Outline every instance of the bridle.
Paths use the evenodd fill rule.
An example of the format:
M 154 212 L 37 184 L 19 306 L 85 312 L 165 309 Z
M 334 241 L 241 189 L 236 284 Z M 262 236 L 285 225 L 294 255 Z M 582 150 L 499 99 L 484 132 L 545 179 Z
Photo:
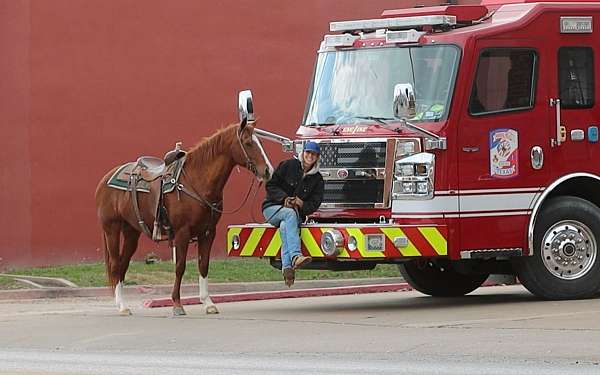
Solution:
M 255 184 L 255 180 L 253 178 L 246 195 L 239 207 L 231 211 L 226 211 L 222 210 L 223 204 L 222 200 L 215 203 L 209 201 L 196 191 L 190 184 L 191 190 L 188 189 L 181 183 L 177 185 L 177 193 L 181 192 L 202 203 L 211 209 L 211 214 L 217 213 L 222 214 L 230 214 L 237 213 L 246 203 Z M 246 159 L 246 168 L 252 172 L 258 178 L 258 171 L 255 163 L 250 158 L 245 148 L 241 139 L 241 135 L 245 128 L 236 131 L 237 139 L 243 154 Z M 182 174 L 188 179 L 184 169 L 182 169 Z M 262 181 L 259 181 L 258 187 L 262 186 Z M 255 192 L 254 196 L 256 196 L 257 189 Z
M 236 133 L 239 145 L 246 160 L 246 168 L 251 171 L 254 175 L 258 177 L 258 171 L 256 165 L 251 159 L 242 142 L 241 137 L 242 134 L 245 129 L 245 127 L 240 129 L 239 129 Z

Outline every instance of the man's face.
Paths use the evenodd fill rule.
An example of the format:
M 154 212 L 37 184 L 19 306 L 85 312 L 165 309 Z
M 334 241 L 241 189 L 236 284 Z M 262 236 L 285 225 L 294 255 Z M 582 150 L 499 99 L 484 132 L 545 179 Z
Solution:
M 319 156 L 320 155 L 315 152 L 306 150 L 306 151 L 303 152 L 303 158 L 305 166 L 311 166 L 318 160 Z

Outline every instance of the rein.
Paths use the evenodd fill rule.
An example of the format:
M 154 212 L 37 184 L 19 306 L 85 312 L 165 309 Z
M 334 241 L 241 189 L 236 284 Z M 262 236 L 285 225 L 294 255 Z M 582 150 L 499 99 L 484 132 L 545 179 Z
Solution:
M 182 192 L 197 201 L 205 205 L 210 208 L 212 213 L 229 214 L 234 214 L 241 210 L 246 203 L 254 186 L 255 181 L 253 178 L 245 197 L 239 207 L 230 211 L 225 211 L 222 209 L 223 205 L 223 200 L 214 203 L 209 201 L 196 191 L 192 185 L 189 190 L 182 183 L 178 184 L 176 188 L 178 192 Z M 252 172 L 255 176 L 259 175 L 255 164 L 249 156 L 245 148 L 241 139 L 241 135 L 244 129 L 242 129 L 236 132 L 237 139 L 244 156 L 246 159 L 246 168 Z M 185 168 L 180 171 L 186 178 L 191 181 L 185 172 Z M 257 192 L 262 184 L 261 180 L 258 185 Z M 256 191 L 254 195 L 256 197 Z
M 181 192 L 198 201 L 202 203 L 211 209 L 211 211 L 216 212 L 222 214 L 230 214 L 237 213 L 246 203 L 254 186 L 255 181 L 253 178 L 245 197 L 239 207 L 235 209 L 230 211 L 226 211 L 221 208 L 224 205 L 222 200 L 215 203 L 211 202 L 205 198 L 200 194 L 191 186 L 191 191 L 182 184 L 178 184 L 176 189 Z M 182 174 L 187 177 L 185 172 L 182 168 Z M 258 185 L 258 189 L 262 185 L 262 181 Z

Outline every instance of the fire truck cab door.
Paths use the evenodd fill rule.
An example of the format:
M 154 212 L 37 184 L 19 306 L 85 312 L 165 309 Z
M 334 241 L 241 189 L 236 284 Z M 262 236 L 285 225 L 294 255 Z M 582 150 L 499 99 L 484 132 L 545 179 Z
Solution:
M 460 76 L 470 83 L 458 128 L 458 159 L 460 235 L 460 251 L 516 248 L 526 250 L 526 229 L 533 203 L 547 181 L 549 174 L 549 165 L 543 160 L 549 149 L 549 114 L 547 80 L 547 57 L 541 55 L 545 48 L 540 48 L 543 42 L 538 40 L 479 40 L 474 51 L 472 68 Z
M 552 146 L 548 156 L 552 161 L 551 168 L 553 179 L 576 172 L 586 172 L 598 175 L 598 168 L 589 160 L 597 160 L 600 156 L 600 147 L 598 141 L 598 129 L 600 125 L 597 106 L 594 109 L 595 94 L 594 89 L 595 63 L 597 67 L 598 56 L 594 56 L 594 47 L 600 46 L 598 42 L 592 39 L 592 33 L 576 38 L 571 34 L 559 34 L 552 37 L 557 39 L 549 42 L 552 58 L 550 64 L 550 97 L 549 102 L 551 114 L 550 119 L 550 137 Z

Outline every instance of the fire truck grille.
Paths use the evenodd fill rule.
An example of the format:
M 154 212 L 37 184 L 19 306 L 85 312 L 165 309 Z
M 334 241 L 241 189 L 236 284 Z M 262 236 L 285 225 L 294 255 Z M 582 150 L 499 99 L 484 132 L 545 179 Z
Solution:
M 384 168 L 386 156 L 386 142 L 354 142 L 352 143 L 321 143 L 321 168 Z
M 373 207 L 374 203 L 383 202 L 384 180 L 363 180 L 333 181 L 330 180 L 325 183 L 324 197 L 323 202 L 327 204 L 343 204 L 344 206 Z
M 321 142 L 321 167 L 325 180 L 325 190 L 322 208 L 345 207 L 358 207 L 369 208 L 384 203 L 384 173 L 386 158 L 386 141 L 368 142 L 359 142 L 335 143 Z

